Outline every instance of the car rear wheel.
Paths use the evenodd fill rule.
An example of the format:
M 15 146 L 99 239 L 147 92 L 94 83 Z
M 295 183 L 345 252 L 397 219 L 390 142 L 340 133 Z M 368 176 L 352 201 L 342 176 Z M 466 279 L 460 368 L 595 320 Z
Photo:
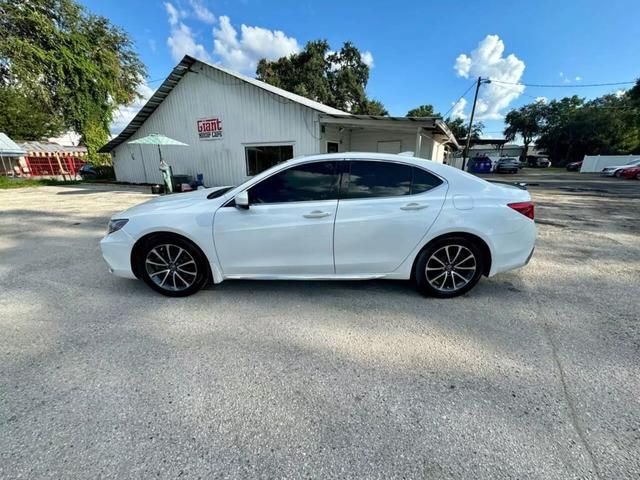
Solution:
M 464 294 L 472 288 L 479 280 L 484 268 L 484 261 L 480 248 L 473 242 L 465 237 L 452 236 L 444 238 L 433 243 L 420 253 L 416 262 L 415 271 L 415 278 L 418 289 L 425 295 L 441 298 L 449 298 Z
M 622 177 L 622 172 L 621 170 L 617 170 L 615 173 L 615 177 L 620 178 Z
M 138 270 L 142 279 L 154 290 L 164 295 L 174 297 L 181 297 L 190 295 L 198 291 L 206 284 L 208 277 L 208 271 L 205 258 L 201 251 L 190 241 L 181 237 L 169 235 L 159 235 L 150 238 L 142 248 L 138 260 Z

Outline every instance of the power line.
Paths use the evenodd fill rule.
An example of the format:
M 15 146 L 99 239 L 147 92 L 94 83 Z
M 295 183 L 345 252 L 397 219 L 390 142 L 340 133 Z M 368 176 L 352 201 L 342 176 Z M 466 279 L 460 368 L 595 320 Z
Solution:
M 509 85 L 530 87 L 543 88 L 585 88 L 590 87 L 613 86 L 630 84 L 637 83 L 634 81 L 612 82 L 607 83 L 589 84 L 538 84 L 520 83 L 508 82 L 496 80 L 491 79 L 491 83 L 495 83 Z
M 470 85 L 466 91 L 453 103 L 451 107 L 443 116 L 441 117 L 446 119 L 447 116 L 460 101 L 461 99 L 465 97 L 470 90 L 476 85 L 475 81 L 470 84 Z

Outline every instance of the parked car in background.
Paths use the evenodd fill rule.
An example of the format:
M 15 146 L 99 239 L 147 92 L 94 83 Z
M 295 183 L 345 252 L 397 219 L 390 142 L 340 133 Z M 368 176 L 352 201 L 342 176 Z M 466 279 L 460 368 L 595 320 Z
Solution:
M 472 158 L 469 160 L 468 171 L 471 173 L 490 173 L 492 169 L 492 162 L 490 158 L 486 156 L 478 156 Z
M 607 176 L 618 176 L 618 177 L 622 176 L 622 170 L 635 167 L 636 166 L 640 166 L 640 158 L 637 158 L 626 163 L 622 165 L 615 166 L 611 166 L 604 168 L 601 172 L 602 175 Z
M 209 282 L 218 283 L 229 279 L 327 280 L 386 279 L 412 280 L 423 294 L 445 298 L 460 295 L 471 289 L 482 275 L 490 276 L 527 265 L 533 253 L 536 234 L 534 207 L 529 192 L 514 185 L 493 184 L 459 169 L 413 157 L 370 153 L 337 153 L 298 158 L 279 164 L 234 187 L 219 187 L 157 198 L 114 215 L 109 223 L 108 232 L 100 243 L 103 255 L 111 271 L 118 276 L 141 279 L 159 293 L 175 297 L 193 294 Z
M 627 178 L 640 180 L 640 165 L 634 167 L 621 169 L 620 172 L 620 177 L 623 178 Z
M 515 158 L 511 158 L 507 157 L 508 158 L 501 158 L 498 163 L 496 169 L 496 173 L 518 173 L 519 167 L 520 169 L 520 164 L 519 160 Z
M 569 171 L 578 171 L 581 169 L 583 162 L 581 161 L 575 161 L 577 162 L 572 162 L 567 164 L 566 166 L 566 170 Z
M 547 157 L 535 156 L 527 156 L 527 165 L 528 167 L 539 168 L 546 168 L 551 166 L 551 162 L 550 161 Z

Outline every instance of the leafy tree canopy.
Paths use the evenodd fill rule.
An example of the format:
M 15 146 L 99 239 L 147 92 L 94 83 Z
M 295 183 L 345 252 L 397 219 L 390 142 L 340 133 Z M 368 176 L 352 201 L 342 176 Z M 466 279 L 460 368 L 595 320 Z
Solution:
M 137 89 L 147 72 L 126 33 L 103 17 L 92 14 L 73 0 L 0 0 L 0 95 L 9 102 L 0 102 L 0 129 L 17 138 L 34 138 L 71 129 L 79 133 L 94 160 L 96 150 L 109 139 L 109 127 L 113 113 L 119 106 L 129 104 L 137 97 Z M 31 109 L 34 104 L 39 106 L 37 111 Z
M 440 117 L 441 115 L 435 112 L 433 105 L 429 104 L 424 104 L 412 109 L 407 112 L 406 117 Z
M 381 102 L 368 98 L 365 91 L 369 76 L 369 67 L 363 62 L 360 51 L 350 42 L 345 42 L 339 51 L 331 52 L 328 42 L 324 40 L 315 40 L 307 43 L 301 52 L 272 61 L 263 59 L 258 62 L 256 74 L 257 78 L 275 86 L 350 113 L 359 114 L 384 115 L 388 114 Z
M 468 122 L 461 118 L 457 118 L 453 119 L 450 116 L 446 121 L 447 125 L 454 135 L 459 142 L 467 137 L 468 133 Z M 481 135 L 485 125 L 481 122 L 474 122 L 472 129 L 471 138 L 472 140 L 479 139 Z
M 536 145 L 546 151 L 555 162 L 564 163 L 583 159 L 585 155 L 629 154 L 640 153 L 640 93 L 639 81 L 634 87 L 623 95 L 608 94 L 588 101 L 577 96 L 567 97 L 545 104 L 538 102 L 524 106 L 507 114 L 505 136 L 512 139 L 518 134 L 522 136 L 526 145 L 535 140 Z

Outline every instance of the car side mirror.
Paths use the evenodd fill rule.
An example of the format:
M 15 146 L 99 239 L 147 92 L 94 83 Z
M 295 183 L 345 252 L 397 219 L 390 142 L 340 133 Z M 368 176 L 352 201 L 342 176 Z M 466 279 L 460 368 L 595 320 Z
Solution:
M 244 191 L 239 193 L 234 197 L 235 206 L 238 208 L 243 209 L 249 209 L 250 204 L 249 200 L 248 191 Z

